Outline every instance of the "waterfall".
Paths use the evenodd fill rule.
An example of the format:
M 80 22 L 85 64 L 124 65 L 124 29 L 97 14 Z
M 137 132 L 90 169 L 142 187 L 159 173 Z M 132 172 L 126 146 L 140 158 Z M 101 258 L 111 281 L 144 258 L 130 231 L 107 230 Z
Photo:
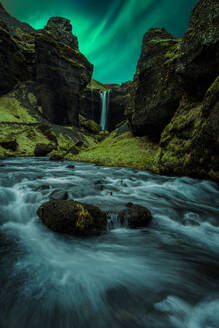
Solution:
M 109 100 L 110 94 L 110 90 L 106 91 L 100 92 L 101 104 L 102 104 L 101 115 L 101 119 L 100 123 L 102 130 L 105 130 L 106 128 L 107 119 L 107 115 L 109 107 Z

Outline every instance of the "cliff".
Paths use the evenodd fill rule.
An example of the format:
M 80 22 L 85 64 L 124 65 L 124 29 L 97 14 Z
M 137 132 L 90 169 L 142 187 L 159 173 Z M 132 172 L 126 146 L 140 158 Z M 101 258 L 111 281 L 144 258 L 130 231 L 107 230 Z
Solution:
M 152 29 L 144 35 L 141 54 L 134 79 L 127 114 L 132 132 L 137 136 L 146 136 L 161 146 L 161 150 L 158 162 L 159 172 L 164 174 L 179 175 L 187 175 L 208 178 L 219 179 L 219 77 L 219 1 L 200 0 L 192 12 L 188 30 L 182 38 L 176 39 L 164 29 Z
M 36 31 L 28 25 L 18 21 L 7 13 L 0 4 L 0 61 L 5 64 L 0 66 L 0 72 L 1 76 L 0 85 L 0 96 L 4 95 L 25 82 L 32 81 L 32 90 L 37 99 L 37 103 L 41 110 L 42 116 L 54 123 L 59 124 L 78 124 L 78 115 L 80 108 L 80 102 L 82 94 L 87 85 L 90 81 L 93 70 L 93 65 L 88 62 L 84 55 L 79 52 L 77 39 L 72 33 L 72 27 L 69 20 L 59 17 L 54 17 L 50 19 L 44 29 Z M 24 88 L 23 92 L 29 93 Z

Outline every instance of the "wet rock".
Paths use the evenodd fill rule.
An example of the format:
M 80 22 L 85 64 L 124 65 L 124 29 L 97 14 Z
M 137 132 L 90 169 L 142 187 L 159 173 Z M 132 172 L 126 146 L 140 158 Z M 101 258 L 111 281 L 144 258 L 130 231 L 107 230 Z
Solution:
M 48 144 L 38 143 L 35 148 L 34 153 L 35 156 L 46 156 L 55 148 L 52 144 Z
M 103 231 L 105 231 L 107 223 L 106 214 L 101 211 L 100 209 L 95 206 L 87 204 L 84 204 L 70 200 L 52 200 L 41 205 L 37 212 L 38 215 L 46 226 L 50 229 L 56 232 L 65 233 L 75 235 L 86 235 L 97 234 Z
M 74 169 L 76 167 L 73 165 L 68 165 L 67 168 Z
M 55 161 L 64 161 L 64 155 L 60 153 L 56 152 L 58 153 L 54 153 L 50 156 L 50 160 Z
M 184 221 L 183 220 L 183 225 L 186 226 L 200 226 L 200 223 L 191 219 L 189 219 Z
M 152 215 L 150 211 L 146 208 L 142 206 L 130 203 L 128 203 L 127 206 L 127 208 L 119 213 L 118 218 L 120 221 L 122 225 L 128 224 L 126 225 L 131 228 L 137 228 L 146 226 L 150 223 L 152 219 Z
M 66 192 L 62 190 L 55 190 L 50 194 L 49 198 L 52 200 L 67 200 L 68 198 L 68 192 Z

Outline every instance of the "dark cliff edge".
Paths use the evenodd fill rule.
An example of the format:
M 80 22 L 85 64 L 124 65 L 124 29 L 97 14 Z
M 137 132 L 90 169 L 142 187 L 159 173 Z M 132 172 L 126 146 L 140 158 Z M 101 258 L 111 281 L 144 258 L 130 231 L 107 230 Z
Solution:
M 18 88 L 20 83 L 32 81 L 32 85 L 33 91 L 37 99 L 37 103 L 41 108 L 42 115 L 47 119 L 56 124 L 71 124 L 78 125 L 78 114 L 80 110 L 80 99 L 83 92 L 90 81 L 93 70 L 93 65 L 89 63 L 85 56 L 79 52 L 77 39 L 72 33 L 72 27 L 69 20 L 59 17 L 54 17 L 50 19 L 44 29 L 39 30 L 35 30 L 28 25 L 19 22 L 8 14 L 0 4 L 0 61 L 2 64 L 0 68 L 1 79 L 0 84 L 0 96 L 4 95 L 16 88 Z
M 176 39 L 164 29 L 152 29 L 144 35 L 141 55 L 138 64 L 131 91 L 131 100 L 126 111 L 132 131 L 137 136 L 146 136 L 161 147 L 160 153 L 157 164 L 160 174 L 183 175 L 219 180 L 219 56 L 219 2 L 210 0 L 200 0 L 192 12 L 188 30 L 182 38 Z

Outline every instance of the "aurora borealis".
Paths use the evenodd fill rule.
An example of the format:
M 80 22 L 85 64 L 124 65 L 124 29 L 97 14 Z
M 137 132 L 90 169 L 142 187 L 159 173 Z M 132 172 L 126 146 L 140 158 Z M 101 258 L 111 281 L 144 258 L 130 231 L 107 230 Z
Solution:
M 151 27 L 164 27 L 172 34 L 177 37 L 181 36 L 187 28 L 190 14 L 192 9 L 198 0 L 110 0 L 106 2 L 102 0 L 59 0 L 53 1 L 37 0 L 2 0 L 2 3 L 9 12 L 18 19 L 28 23 L 35 28 L 40 28 L 44 27 L 51 16 L 62 16 L 70 19 L 73 26 L 73 33 L 78 37 L 80 50 L 94 65 L 94 78 L 103 83 L 120 83 L 132 79 L 140 53 L 143 34 Z

